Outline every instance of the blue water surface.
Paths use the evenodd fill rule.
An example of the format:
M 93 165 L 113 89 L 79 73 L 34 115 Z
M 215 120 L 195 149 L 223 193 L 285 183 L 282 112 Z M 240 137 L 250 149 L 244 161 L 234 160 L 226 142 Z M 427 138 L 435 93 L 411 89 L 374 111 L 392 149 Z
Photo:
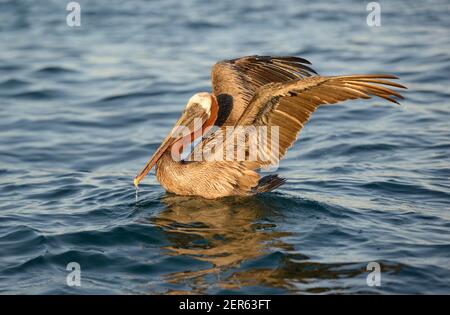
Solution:
M 381 1 L 381 27 L 368 27 L 366 1 L 303 1 L 297 0 L 231 1 L 167 0 L 156 1 L 81 0 L 81 27 L 69 27 L 66 22 L 66 1 L 0 1 L 0 294 L 166 294 L 189 293 L 215 294 L 370 293 L 450 293 L 450 6 L 448 1 Z M 210 69 L 217 60 L 254 54 L 300 56 L 309 59 L 320 74 L 393 73 L 409 88 L 400 107 L 379 99 L 354 101 L 318 109 L 277 171 L 289 181 L 275 192 L 251 198 L 230 198 L 210 200 L 166 194 L 152 174 L 145 179 L 136 202 L 132 179 L 172 127 L 190 96 L 197 92 L 210 91 Z M 367 263 L 376 261 L 381 267 L 381 286 L 367 286 Z M 81 286 L 68 287 L 66 266 L 73 261 L 81 266 Z

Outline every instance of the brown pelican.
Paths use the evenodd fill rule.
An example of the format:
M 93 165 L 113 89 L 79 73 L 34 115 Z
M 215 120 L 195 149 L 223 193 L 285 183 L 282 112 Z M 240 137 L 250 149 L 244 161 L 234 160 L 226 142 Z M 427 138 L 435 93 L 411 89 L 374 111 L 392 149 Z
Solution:
M 191 97 L 176 125 L 133 181 L 136 187 L 156 163 L 156 176 L 161 185 L 168 191 L 179 195 L 195 195 L 210 199 L 233 195 L 251 195 L 272 190 L 283 184 L 286 180 L 277 175 L 259 176 L 258 170 L 277 163 L 295 141 L 298 134 L 318 106 L 325 104 L 334 104 L 342 101 L 361 98 L 366 99 L 376 96 L 397 104 L 397 99 L 403 98 L 398 92 L 386 87 L 406 88 L 389 80 L 399 78 L 388 74 L 372 74 L 333 76 L 319 76 L 310 66 L 310 62 L 302 58 L 294 57 L 248 56 L 236 59 L 222 61 L 215 64 L 212 70 L 212 93 L 198 93 Z M 216 158 L 225 156 L 224 150 L 214 149 L 213 159 L 193 160 L 173 159 L 173 152 L 181 153 L 185 148 L 185 142 L 191 143 L 197 139 L 201 139 L 192 151 L 190 157 L 200 149 L 210 148 L 219 143 L 219 134 L 224 142 L 235 137 L 237 132 L 225 133 L 226 129 L 238 130 L 240 126 L 276 127 L 278 139 L 276 146 L 259 139 L 258 147 L 262 152 L 252 159 L 238 159 L 233 152 L 232 158 Z M 246 157 L 250 156 L 248 135 L 242 140 L 233 142 L 233 148 L 244 145 Z M 177 131 L 178 126 L 185 126 L 191 133 L 180 135 Z M 207 132 L 213 125 L 217 127 L 215 132 Z

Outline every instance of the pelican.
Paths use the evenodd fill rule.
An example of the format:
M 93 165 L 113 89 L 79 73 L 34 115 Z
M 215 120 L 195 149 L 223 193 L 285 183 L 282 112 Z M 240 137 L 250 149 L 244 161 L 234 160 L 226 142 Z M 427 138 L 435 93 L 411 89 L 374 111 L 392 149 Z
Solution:
M 357 99 L 369 99 L 374 96 L 399 104 L 397 100 L 403 98 L 394 88 L 407 88 L 392 81 L 399 78 L 389 74 L 371 74 L 332 76 L 320 76 L 310 67 L 311 63 L 305 59 L 291 56 L 254 56 L 221 61 L 213 66 L 211 74 L 212 84 L 212 93 L 206 92 L 198 93 L 191 97 L 175 126 L 143 168 L 134 179 L 135 188 L 156 164 L 156 177 L 166 191 L 179 195 L 199 196 L 210 199 L 236 195 L 247 196 L 271 191 L 285 183 L 286 179 L 274 174 L 261 177 L 258 171 L 276 163 L 283 158 L 288 148 L 292 146 L 301 130 L 308 121 L 312 113 L 321 105 Z M 278 138 L 276 154 L 268 141 L 257 140 L 262 153 L 250 160 L 233 158 L 223 159 L 224 151 L 219 149 L 213 150 L 212 159 L 197 160 L 187 159 L 174 159 L 173 152 L 185 152 L 185 143 L 192 144 L 198 142 L 192 149 L 189 158 L 201 148 L 210 148 L 221 140 L 228 140 L 236 136 L 234 130 L 225 136 L 217 131 L 223 131 L 228 128 L 238 130 L 240 126 L 276 127 Z M 245 142 L 245 157 L 249 156 L 248 137 L 232 145 L 235 147 Z M 179 126 L 185 126 L 191 133 L 181 135 L 176 131 Z M 214 126 L 215 132 L 209 132 Z

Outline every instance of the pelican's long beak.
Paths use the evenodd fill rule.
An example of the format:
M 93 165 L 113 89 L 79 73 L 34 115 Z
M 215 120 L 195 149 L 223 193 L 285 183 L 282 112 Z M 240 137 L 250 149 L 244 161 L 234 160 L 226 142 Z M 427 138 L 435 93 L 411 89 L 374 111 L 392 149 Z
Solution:
M 161 157 L 174 143 L 183 138 L 183 135 L 179 136 L 178 127 L 182 126 L 189 129 L 185 130 L 193 130 L 193 125 L 194 117 L 188 117 L 184 112 L 181 118 L 178 120 L 173 129 L 163 141 L 156 151 L 148 161 L 144 167 L 134 179 L 133 183 L 137 187 L 142 179 L 146 176 L 156 163 Z
M 140 182 L 148 173 L 153 167 L 162 155 L 176 140 L 177 139 L 172 137 L 172 133 L 169 133 L 169 134 L 156 151 L 144 167 L 134 179 L 133 182 L 136 188 L 138 186 Z

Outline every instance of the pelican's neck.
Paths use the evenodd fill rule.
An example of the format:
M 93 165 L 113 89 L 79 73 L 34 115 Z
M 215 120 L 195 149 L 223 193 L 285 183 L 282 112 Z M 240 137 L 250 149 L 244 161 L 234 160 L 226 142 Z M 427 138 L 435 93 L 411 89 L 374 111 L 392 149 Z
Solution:
M 174 161 L 171 156 L 171 150 L 170 148 L 165 152 L 163 154 L 157 162 L 156 165 L 156 175 L 159 176 L 163 173 L 167 173 L 172 168 L 177 166 L 180 162 Z

